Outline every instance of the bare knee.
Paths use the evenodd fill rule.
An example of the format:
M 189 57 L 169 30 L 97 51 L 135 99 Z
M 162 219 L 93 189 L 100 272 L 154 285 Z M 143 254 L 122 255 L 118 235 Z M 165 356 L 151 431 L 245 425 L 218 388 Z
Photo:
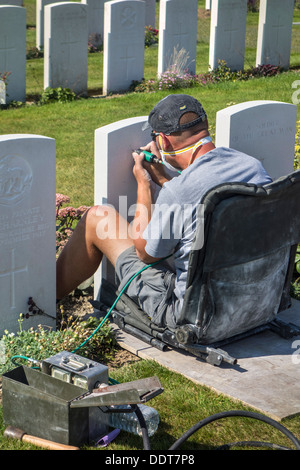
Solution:
M 96 229 L 99 222 L 100 221 L 109 217 L 112 212 L 112 208 L 108 206 L 102 205 L 97 205 L 90 207 L 86 212 L 82 218 L 82 221 L 84 225 L 85 225 L 87 229 L 92 229 L 92 228 Z
M 93 228 L 97 233 L 104 229 L 107 231 L 110 231 L 112 227 L 116 225 L 115 221 L 117 220 L 118 215 L 116 210 L 112 206 L 100 205 L 95 205 L 88 210 L 86 214 L 86 223 L 89 228 Z
M 113 206 L 107 205 L 97 205 L 92 207 L 87 211 L 86 216 L 86 226 L 87 232 L 94 234 L 98 240 L 107 239 L 120 239 L 128 238 L 128 222 L 120 216 L 120 215 Z
M 105 217 L 106 218 L 117 214 L 117 212 L 113 206 L 107 205 L 97 205 L 90 207 L 86 213 L 86 215 L 90 218 L 98 220 Z

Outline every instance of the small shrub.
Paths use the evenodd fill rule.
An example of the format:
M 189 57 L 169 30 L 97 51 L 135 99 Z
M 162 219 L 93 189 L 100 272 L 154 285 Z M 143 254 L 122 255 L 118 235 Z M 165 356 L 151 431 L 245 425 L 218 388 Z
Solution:
M 295 151 L 294 168 L 296 170 L 300 170 L 300 121 L 298 121 L 296 126 L 296 130 L 295 147 Z
M 168 67 L 168 70 L 155 79 L 147 80 L 148 81 L 143 80 L 140 83 L 134 82 L 131 87 L 131 91 L 140 92 L 153 92 L 163 90 L 172 90 L 180 88 L 188 88 L 196 86 L 206 86 L 206 85 L 230 81 L 248 80 L 257 77 L 267 77 L 274 76 L 281 72 L 281 67 L 270 65 L 270 64 L 253 67 L 247 70 L 241 71 L 233 71 L 227 66 L 225 61 L 220 61 L 217 68 L 206 73 L 195 75 L 189 73 L 187 66 L 187 61 L 188 57 L 184 57 L 184 50 L 178 52 L 179 64 L 176 62 Z
M 300 245 L 298 245 L 296 255 L 295 264 L 295 268 L 297 273 L 300 274 Z
M 10 74 L 11 76 L 11 72 L 5 72 L 1 73 L 0 71 L 0 80 L 4 81 L 6 83 L 9 76 Z
M 146 26 L 145 29 L 145 47 L 148 47 L 154 44 L 157 44 L 158 42 L 158 30 L 153 28 L 150 26 Z
M 38 48 L 39 47 L 35 47 L 30 49 L 29 49 L 26 54 L 26 59 L 33 59 L 42 58 L 44 57 L 44 53 L 43 50 Z
M 79 354 L 95 360 L 109 359 L 113 354 L 117 343 L 110 325 L 104 323 L 94 335 L 93 334 L 99 323 L 94 317 L 86 321 L 74 320 L 59 330 L 52 330 L 46 329 L 40 325 L 36 329 L 32 328 L 24 331 L 22 327 L 23 320 L 20 315 L 19 324 L 19 330 L 16 334 L 5 331 L 1 341 L 5 351 L 5 364 L 0 363 L 0 375 L 13 367 L 13 356 L 21 356 L 39 361 L 63 351 L 67 351 L 71 352 L 82 345 L 89 338 L 90 338 L 80 350 Z M 33 362 L 28 362 L 25 358 L 25 363 L 31 366 Z M 24 360 L 16 359 L 18 361 L 24 363 Z
M 263 64 L 265 65 L 261 65 L 251 68 L 246 74 L 247 78 L 256 77 L 265 77 L 274 76 L 280 73 L 282 69 L 278 66 L 273 65 L 269 64 Z
M 91 53 L 95 53 L 103 51 L 103 41 L 101 35 L 99 34 L 94 33 L 94 34 L 89 35 L 88 42 L 88 52 Z
M 68 102 L 73 101 L 76 99 L 76 94 L 68 88 L 64 88 L 60 87 L 56 88 L 47 87 L 43 92 L 40 99 L 39 104 L 43 105 L 54 102 L 64 103 Z
M 258 12 L 259 10 L 259 1 L 257 0 L 248 0 L 247 3 L 248 12 L 249 11 L 254 12 Z

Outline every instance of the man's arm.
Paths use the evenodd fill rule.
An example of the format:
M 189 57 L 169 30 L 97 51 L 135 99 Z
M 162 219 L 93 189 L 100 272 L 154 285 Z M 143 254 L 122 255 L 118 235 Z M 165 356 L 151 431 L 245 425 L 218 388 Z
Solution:
M 131 225 L 131 234 L 136 250 L 138 257 L 147 264 L 149 264 L 160 259 L 161 258 L 153 258 L 145 252 L 146 241 L 143 237 L 143 233 L 151 220 L 153 199 L 151 183 L 152 180 L 161 185 L 168 179 L 164 175 L 163 169 L 157 168 L 159 165 L 150 164 L 143 161 L 143 154 L 132 153 L 135 162 L 133 172 L 137 182 L 137 194 L 136 211 L 134 219 Z M 144 163 L 147 168 L 144 167 Z

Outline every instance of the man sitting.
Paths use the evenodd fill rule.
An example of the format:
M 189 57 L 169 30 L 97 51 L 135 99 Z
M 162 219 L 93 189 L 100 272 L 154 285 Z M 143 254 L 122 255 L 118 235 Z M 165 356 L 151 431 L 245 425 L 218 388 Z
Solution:
M 192 96 L 181 94 L 172 94 L 161 100 L 149 114 L 148 123 L 152 130 L 152 141 L 142 149 L 151 152 L 165 164 L 149 163 L 144 160 L 144 155 L 133 152 L 134 165 L 133 171 L 137 184 L 136 214 L 131 224 L 122 218 L 113 207 L 95 206 L 88 211 L 78 224 L 72 236 L 57 261 L 57 298 L 61 299 L 96 271 L 104 254 L 115 268 L 120 291 L 138 271 L 150 264 L 156 263 L 144 270 L 129 283 L 126 292 L 158 326 L 166 326 L 171 330 L 175 328 L 177 319 L 182 307 L 185 290 L 189 254 L 197 223 L 202 223 L 197 216 L 203 195 L 214 186 L 227 182 L 243 182 L 263 185 L 272 181 L 258 160 L 238 151 L 224 147 L 216 148 L 209 134 L 207 116 L 201 104 Z M 161 187 L 155 203 L 152 182 Z M 172 178 L 165 172 L 164 165 L 176 171 L 176 175 Z

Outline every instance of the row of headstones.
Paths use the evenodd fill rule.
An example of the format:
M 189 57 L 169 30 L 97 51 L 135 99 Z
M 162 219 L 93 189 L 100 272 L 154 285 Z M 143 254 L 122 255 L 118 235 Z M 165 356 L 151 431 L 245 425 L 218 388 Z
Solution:
M 221 5 L 218 0 L 211 0 L 210 2 L 211 16 L 211 21 L 210 40 L 215 46 L 210 48 L 209 59 L 210 66 L 214 69 L 217 65 L 220 58 L 225 61 L 230 68 L 236 70 L 242 70 L 244 66 L 245 43 L 246 31 L 247 0 L 232 0 L 228 1 L 224 0 Z M 256 57 L 256 65 L 272 64 L 287 69 L 290 63 L 294 0 L 260 0 L 259 7 L 259 18 Z
M 24 321 L 24 328 L 41 324 L 55 327 L 56 306 L 55 283 L 56 238 L 55 203 L 56 181 L 56 147 L 55 140 L 47 137 L 31 135 L 1 135 L 0 140 L 0 247 L 1 251 L 0 264 L 0 339 L 4 331 L 17 332 L 20 312 L 30 317 Z M 216 117 L 216 145 L 233 147 L 260 159 L 274 180 L 292 172 L 293 168 L 296 125 L 296 106 L 286 103 L 267 101 L 253 101 L 236 105 L 219 111 Z M 126 218 L 133 213 L 129 210 L 136 201 L 136 184 L 132 171 L 132 149 L 146 144 L 150 139 L 150 130 L 143 131 L 142 128 L 147 119 L 146 115 L 116 122 L 95 130 L 95 155 L 94 204 L 111 204 Z M 112 267 L 104 260 L 94 279 L 94 294 L 97 299 L 103 277 L 114 282 L 114 273 Z M 38 308 L 49 316 L 31 315 L 27 303 L 30 296 Z
M 74 92 L 84 94 L 87 90 L 87 47 L 89 31 L 88 26 L 88 5 L 83 3 L 61 2 L 47 5 L 38 10 L 44 12 L 44 88 L 61 86 L 71 88 Z M 142 80 L 144 73 L 144 32 L 145 2 L 140 0 L 117 0 L 104 2 L 104 15 L 103 38 L 104 45 L 103 94 L 127 90 L 132 82 Z M 185 50 L 189 59 L 188 68 L 191 73 L 195 73 L 197 48 L 197 32 L 198 0 L 161 0 L 159 25 L 160 35 L 158 57 L 158 74 L 163 73 L 172 64 L 174 51 Z M 247 0 L 212 0 L 209 64 L 212 69 L 216 68 L 220 60 L 224 60 L 231 69 L 242 70 L 244 65 L 247 5 Z M 258 36 L 257 63 L 277 65 L 288 68 L 290 60 L 292 21 L 294 0 L 261 0 Z M 0 49 L 0 72 L 12 72 L 7 82 L 8 101 L 14 100 L 25 101 L 26 62 L 25 58 L 26 36 L 26 12 L 20 7 L 2 7 L 0 18 L 0 43 L 5 45 Z M 92 16 L 96 17 L 94 0 L 90 0 L 93 11 Z
M 109 0 L 81 0 L 82 4 L 88 5 L 88 10 L 87 14 L 88 18 L 88 30 L 89 42 L 96 47 L 103 45 L 104 27 L 104 4 Z M 36 0 L 36 47 L 41 50 L 44 46 L 44 6 L 51 4 L 58 3 L 62 0 Z M 145 4 L 145 26 L 150 26 L 155 29 L 155 22 L 156 0 L 144 0 Z M 0 0 L 0 4 L 6 1 L 4 0 Z M 21 0 L 10 0 L 17 2 Z
M 43 29 L 44 41 L 44 88 L 61 86 L 71 88 L 76 94 L 85 94 L 87 90 L 88 58 L 88 40 L 92 33 L 97 37 L 101 36 L 101 30 L 92 25 L 92 19 L 103 26 L 103 9 L 105 17 L 103 36 L 106 36 L 104 53 L 103 88 L 104 94 L 114 91 L 126 90 L 134 78 L 142 79 L 144 71 L 144 44 L 145 24 L 150 18 L 152 11 L 152 24 L 155 20 L 155 0 L 118 0 L 114 1 L 94 0 L 84 0 L 80 3 L 76 2 L 55 2 L 47 0 L 37 0 L 37 33 L 40 40 Z M 9 74 L 6 80 L 6 92 L 2 89 L 1 104 L 14 100 L 25 101 L 26 91 L 26 11 L 24 7 L 0 5 L 0 71 L 1 75 Z

